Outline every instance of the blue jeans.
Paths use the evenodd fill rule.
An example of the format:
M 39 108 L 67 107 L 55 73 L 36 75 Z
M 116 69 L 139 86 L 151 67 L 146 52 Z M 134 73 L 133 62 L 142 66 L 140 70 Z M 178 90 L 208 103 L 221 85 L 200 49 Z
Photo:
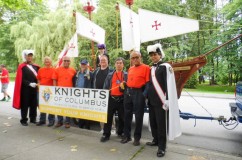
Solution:
M 58 118 L 58 123 L 63 123 L 63 116 L 57 116 Z M 65 122 L 66 123 L 70 123 L 70 117 L 66 117 Z
M 48 118 L 49 123 L 54 123 L 55 121 L 55 115 L 51 114 L 50 115 L 49 113 Z M 46 120 L 46 113 L 40 113 L 40 122 L 45 122 Z

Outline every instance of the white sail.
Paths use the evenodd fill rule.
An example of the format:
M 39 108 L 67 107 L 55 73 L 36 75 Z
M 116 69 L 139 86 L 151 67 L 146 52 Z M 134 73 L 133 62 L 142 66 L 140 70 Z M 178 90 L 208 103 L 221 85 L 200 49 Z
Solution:
M 94 41 L 95 42 L 103 44 L 105 41 L 105 30 L 85 17 L 80 14 L 81 13 L 76 13 L 76 31 L 79 35 Z
M 140 35 L 141 43 L 165 38 L 183 34 L 191 32 L 198 31 L 199 29 L 199 22 L 196 20 L 181 17 L 154 12 L 142 9 L 139 9 L 140 31 Z
M 137 14 L 128 8 L 123 6 L 124 5 L 119 5 L 120 11 L 121 24 L 122 34 L 122 49 L 125 51 L 130 51 L 131 49 L 140 50 L 140 37 L 139 22 L 139 18 L 138 14 Z
M 78 57 L 78 49 L 77 38 L 77 34 L 76 32 L 68 43 L 64 48 L 60 54 L 59 54 L 58 58 L 62 58 L 63 56 L 74 57 Z

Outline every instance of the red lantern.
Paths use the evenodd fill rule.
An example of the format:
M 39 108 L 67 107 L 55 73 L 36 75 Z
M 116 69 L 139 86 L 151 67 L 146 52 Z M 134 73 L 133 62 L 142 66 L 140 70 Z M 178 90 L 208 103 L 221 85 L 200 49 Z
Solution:
M 90 14 L 95 8 L 94 6 L 90 5 L 90 2 L 87 2 L 87 6 L 84 6 L 83 9 Z
M 127 5 L 129 5 L 129 6 L 133 4 L 133 0 L 125 0 Z

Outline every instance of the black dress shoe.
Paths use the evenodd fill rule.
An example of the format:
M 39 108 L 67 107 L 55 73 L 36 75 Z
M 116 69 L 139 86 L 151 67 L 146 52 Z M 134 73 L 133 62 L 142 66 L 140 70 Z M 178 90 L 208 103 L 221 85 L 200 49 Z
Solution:
M 22 126 L 28 126 L 28 123 L 26 122 L 21 122 Z
M 147 142 L 146 145 L 151 146 L 158 146 L 158 144 L 159 143 L 155 142 L 151 141 L 153 142 Z
M 134 140 L 133 145 L 135 146 L 139 146 L 140 145 L 140 141 L 138 140 Z
M 133 140 L 129 137 L 130 138 L 126 137 L 123 137 L 123 138 L 120 142 L 124 144 L 125 143 L 130 142 L 128 141 L 132 141 Z
M 100 142 L 104 142 L 108 141 L 110 137 L 108 136 L 102 136 L 100 140 Z
M 36 120 L 30 120 L 30 123 L 36 124 Z
M 47 123 L 44 123 L 46 122 L 41 121 L 40 121 L 36 123 L 36 126 L 41 126 Z
M 165 155 L 165 151 L 164 150 L 160 150 L 160 148 L 157 152 L 157 157 L 163 157 Z

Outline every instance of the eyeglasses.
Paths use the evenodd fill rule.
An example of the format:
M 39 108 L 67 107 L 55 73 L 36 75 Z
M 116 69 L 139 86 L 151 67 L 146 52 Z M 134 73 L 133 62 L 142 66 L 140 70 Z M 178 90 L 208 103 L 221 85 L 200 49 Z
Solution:
M 64 60 L 64 62 L 70 62 L 70 60 Z
M 139 56 L 135 56 L 137 57 L 131 57 L 131 60 L 138 59 L 139 59 Z

